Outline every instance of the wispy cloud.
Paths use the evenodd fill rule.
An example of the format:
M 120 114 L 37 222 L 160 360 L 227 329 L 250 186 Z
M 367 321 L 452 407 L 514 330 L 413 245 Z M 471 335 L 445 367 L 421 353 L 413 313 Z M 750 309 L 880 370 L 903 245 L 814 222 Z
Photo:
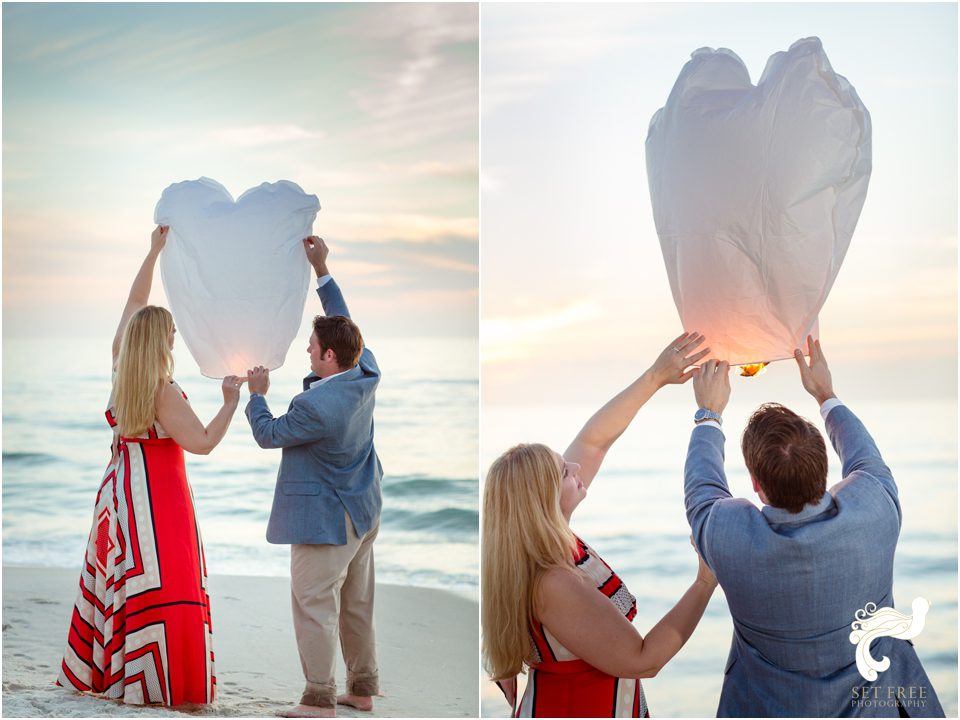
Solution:
M 476 334 L 477 296 L 478 30 L 476 5 L 345 3 L 183 3 L 25 4 L 3 5 L 4 117 L 4 309 L 9 328 L 36 328 L 48 333 L 58 326 L 63 296 L 78 298 L 73 305 L 88 314 L 102 306 L 109 325 L 147 248 L 154 205 L 167 184 L 206 175 L 222 183 L 235 197 L 264 181 L 290 180 L 319 197 L 323 208 L 313 229 L 330 240 L 338 275 L 361 290 L 361 302 L 379 308 L 367 321 L 388 323 L 396 334 L 429 326 L 431 334 Z M 417 315 L 395 313 L 412 303 Z M 44 287 L 45 278 L 55 278 L 56 289 Z M 89 292 L 92 278 L 99 283 L 96 294 Z
M 305 181 L 318 188 L 362 188 L 377 184 L 392 186 L 408 185 L 412 182 L 417 183 L 425 179 L 462 179 L 475 184 L 478 173 L 476 160 L 471 160 L 467 152 L 453 153 L 465 158 L 460 161 L 425 161 L 406 163 L 389 163 L 381 162 L 353 163 L 345 167 L 334 167 L 312 166 L 305 168 L 301 174 Z
M 418 4 L 381 4 L 372 18 L 365 18 L 362 27 L 357 27 L 355 32 L 371 41 L 396 46 L 400 57 L 377 63 L 372 70 L 372 83 L 351 93 L 357 105 L 370 119 L 372 124 L 362 132 L 388 144 L 422 142 L 430 138 L 445 137 L 475 120 L 479 108 L 478 59 L 474 53 L 456 53 L 455 47 L 476 43 L 478 35 L 478 6 L 467 4 Z
M 664 42 L 657 34 L 642 29 L 645 22 L 676 12 L 665 3 L 622 6 L 618 13 L 584 12 L 583 4 L 552 4 L 547 12 L 540 4 L 485 6 L 482 18 L 484 29 L 483 108 L 484 114 L 494 113 L 502 106 L 527 97 L 539 87 L 567 80 L 570 71 L 593 60 L 639 42 L 650 44 Z
M 353 260 L 340 260 L 336 262 L 337 272 L 347 276 L 363 278 L 365 282 L 368 282 L 372 276 L 379 276 L 396 270 L 387 264 Z
M 216 145 L 222 148 L 242 148 L 291 142 L 297 141 L 321 139 L 325 136 L 323 132 L 314 130 L 309 130 L 299 126 L 290 124 L 281 124 L 277 125 L 257 125 L 253 126 L 220 128 L 206 132 L 205 141 Z
M 478 238 L 478 221 L 476 217 L 451 217 L 421 214 L 340 214 L 328 218 L 328 226 L 330 234 L 349 240 L 372 241 L 376 242 L 401 241 L 415 243 L 440 243 L 452 238 Z
M 451 258 L 434 255 L 419 254 L 415 256 L 415 260 L 422 264 L 433 268 L 449 270 L 456 272 L 477 274 L 479 270 L 477 263 L 467 262 Z
M 118 127 L 110 133 L 92 134 L 87 124 L 79 124 L 56 139 L 56 143 L 70 147 L 96 145 L 144 152 L 165 146 L 178 153 L 252 148 L 288 144 L 301 144 L 314 142 L 324 139 L 327 135 L 324 131 L 290 123 L 244 125 L 212 125 L 208 123 L 198 123 L 194 125 L 143 125 L 136 127 Z
M 481 326 L 482 364 L 487 365 L 530 358 L 543 352 L 542 343 L 557 331 L 571 328 L 593 320 L 601 315 L 600 304 L 594 300 L 584 299 L 550 312 L 511 317 L 492 317 L 483 319 Z

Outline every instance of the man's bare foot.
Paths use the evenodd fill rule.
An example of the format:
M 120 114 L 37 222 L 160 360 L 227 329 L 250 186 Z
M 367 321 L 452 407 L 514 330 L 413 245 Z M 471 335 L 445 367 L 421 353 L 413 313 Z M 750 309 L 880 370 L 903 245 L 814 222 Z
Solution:
M 300 704 L 297 706 L 275 712 L 276 717 L 297 718 L 332 718 L 336 717 L 336 707 L 330 708 Z
M 337 704 L 349 706 L 362 711 L 372 711 L 373 707 L 373 698 L 369 696 L 357 696 L 345 693 L 337 697 Z

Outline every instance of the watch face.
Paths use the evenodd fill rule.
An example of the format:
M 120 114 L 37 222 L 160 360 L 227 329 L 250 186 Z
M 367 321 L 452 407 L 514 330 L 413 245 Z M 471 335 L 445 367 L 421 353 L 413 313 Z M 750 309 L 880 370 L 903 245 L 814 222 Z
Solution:
M 719 423 L 719 415 L 705 408 L 701 408 L 696 411 L 694 419 L 696 423 L 698 422 L 709 419 L 717 420 Z

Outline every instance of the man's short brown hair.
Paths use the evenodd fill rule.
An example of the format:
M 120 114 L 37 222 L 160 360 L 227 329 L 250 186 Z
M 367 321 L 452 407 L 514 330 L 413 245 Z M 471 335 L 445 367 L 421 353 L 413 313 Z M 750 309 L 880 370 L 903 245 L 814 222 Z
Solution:
M 314 318 L 313 327 L 322 351 L 332 350 L 336 356 L 338 365 L 341 371 L 349 369 L 356 365 L 363 350 L 363 340 L 359 329 L 351 319 L 345 316 L 325 316 L 319 315 Z
M 778 403 L 768 403 L 761 406 L 753 413 L 742 436 L 742 451 L 747 468 L 763 491 L 770 505 L 795 513 L 800 512 L 806 504 L 819 502 L 826 490 L 828 463 L 823 437 L 812 423 Z

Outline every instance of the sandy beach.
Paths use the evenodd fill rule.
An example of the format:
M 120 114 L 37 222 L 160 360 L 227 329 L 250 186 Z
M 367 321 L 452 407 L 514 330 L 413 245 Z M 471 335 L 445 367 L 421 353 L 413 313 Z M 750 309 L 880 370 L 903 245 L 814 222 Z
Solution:
M 61 659 L 78 580 L 77 572 L 62 569 L 3 567 L 3 679 L 2 712 L 4 717 L 192 716 L 268 717 L 299 698 L 303 680 L 292 629 L 288 578 L 213 575 L 209 582 L 212 608 L 218 696 L 214 705 L 170 708 L 130 706 L 68 691 L 54 685 Z M 383 697 L 376 700 L 373 717 L 478 717 L 477 673 L 478 603 L 441 590 L 377 584 L 376 617 Z M 347 718 L 372 715 L 342 707 L 337 713 Z M 337 681 L 343 686 L 344 670 L 341 662 Z

